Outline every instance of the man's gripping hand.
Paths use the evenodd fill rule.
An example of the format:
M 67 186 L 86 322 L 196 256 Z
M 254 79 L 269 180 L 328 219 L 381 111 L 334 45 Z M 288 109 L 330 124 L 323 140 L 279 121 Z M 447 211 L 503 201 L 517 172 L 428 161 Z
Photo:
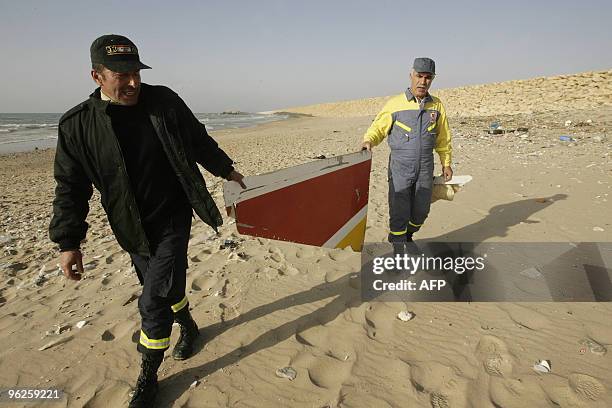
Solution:
M 445 181 L 447 181 L 447 182 L 451 180 L 453 175 L 453 171 L 451 167 L 449 166 L 444 166 L 442 170 L 442 171 Z
M 67 279 L 74 280 L 80 280 L 82 276 L 84 269 L 83 271 L 82 255 L 80 250 L 69 250 L 61 252 L 60 258 L 60 266 L 62 271 Z M 73 266 L 76 266 L 76 270 L 77 271 L 73 270 Z
M 234 170 L 232 170 L 227 177 L 228 182 L 229 181 L 234 181 L 239 183 L 243 189 L 246 189 L 246 186 L 243 181 L 244 176 L 240 173 Z

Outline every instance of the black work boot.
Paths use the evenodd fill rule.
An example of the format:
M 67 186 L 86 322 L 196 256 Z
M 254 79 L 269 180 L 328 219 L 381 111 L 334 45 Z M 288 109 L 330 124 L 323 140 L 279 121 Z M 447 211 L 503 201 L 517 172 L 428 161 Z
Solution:
M 192 356 L 194 349 L 195 340 L 199 337 L 199 329 L 189 312 L 188 307 L 185 307 L 175 314 L 175 321 L 179 324 L 180 330 L 180 335 L 177 343 L 173 350 L 172 355 L 175 360 L 184 360 Z
M 410 255 L 416 256 L 420 255 L 421 251 L 421 250 L 418 245 L 414 242 L 413 237 L 413 233 L 408 233 L 406 236 L 406 253 Z
M 402 256 L 405 252 L 406 241 L 406 237 L 404 234 L 400 235 L 396 235 L 389 233 L 388 237 L 388 241 L 392 244 L 394 255 L 395 256 Z
M 142 354 L 142 368 L 135 387 L 132 398 L 129 404 L 129 408 L 147 408 L 152 407 L 158 390 L 158 381 L 157 372 L 163 360 L 163 352 L 159 352 L 157 353 L 152 353 Z

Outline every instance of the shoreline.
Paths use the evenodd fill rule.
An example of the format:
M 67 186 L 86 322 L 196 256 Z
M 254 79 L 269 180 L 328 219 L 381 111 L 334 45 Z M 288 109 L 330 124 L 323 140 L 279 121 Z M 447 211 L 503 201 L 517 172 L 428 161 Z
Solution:
M 39 150 L 55 149 L 57 142 L 57 137 L 53 138 L 49 138 L 14 142 L 4 143 L 0 144 L 0 156 L 23 153 L 32 152 Z M 280 118 L 262 123 L 253 123 L 252 125 L 246 126 L 227 127 L 219 130 L 207 130 L 211 136 L 220 132 L 231 130 L 251 128 L 267 125 L 271 123 L 281 122 L 302 117 L 307 117 L 308 115 L 280 112 L 282 113 L 269 113 L 269 115 L 279 116 L 283 114 L 288 116 L 285 118 Z

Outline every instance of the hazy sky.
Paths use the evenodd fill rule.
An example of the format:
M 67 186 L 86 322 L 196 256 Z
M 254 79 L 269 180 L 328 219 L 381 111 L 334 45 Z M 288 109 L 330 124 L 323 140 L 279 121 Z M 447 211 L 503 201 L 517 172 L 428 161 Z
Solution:
M 439 88 L 612 68 L 612 2 L 603 0 L 563 1 L 403 1 L 265 1 L 52 1 L 0 0 L 0 112 L 63 112 L 86 98 L 96 86 L 90 78 L 89 45 L 100 34 L 117 33 L 130 37 L 138 46 L 142 61 L 154 68 L 142 72 L 143 82 L 170 86 L 181 95 L 195 112 L 213 112 L 227 110 L 260 111 L 292 106 L 400 93 L 407 87 L 409 70 L 415 56 L 430 56 L 436 61 L 438 74 L 433 86 Z

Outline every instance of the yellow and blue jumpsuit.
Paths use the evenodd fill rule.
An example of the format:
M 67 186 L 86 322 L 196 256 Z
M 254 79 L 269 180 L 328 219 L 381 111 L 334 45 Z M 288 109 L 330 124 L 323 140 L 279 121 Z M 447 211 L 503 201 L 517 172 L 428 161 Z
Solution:
M 370 142 L 372 146 L 376 146 L 386 137 L 391 150 L 389 159 L 388 172 L 389 192 L 388 196 L 389 206 L 389 242 L 404 242 L 411 239 L 413 234 L 422 226 L 430 211 L 434 167 L 433 149 L 438 153 L 442 166 L 450 166 L 452 149 L 451 144 L 451 136 L 444 107 L 440 99 L 429 94 L 419 102 L 409 89 L 404 93 L 391 98 L 376 117 L 364 136 L 364 142 Z

